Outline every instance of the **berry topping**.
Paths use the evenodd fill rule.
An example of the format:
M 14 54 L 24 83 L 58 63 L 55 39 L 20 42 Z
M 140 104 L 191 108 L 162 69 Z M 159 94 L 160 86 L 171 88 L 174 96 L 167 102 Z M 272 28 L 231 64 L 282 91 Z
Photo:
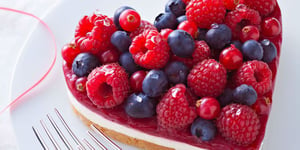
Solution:
M 95 54 L 99 52 L 104 51 L 108 48 L 111 43 L 110 42 L 111 35 L 116 31 L 116 28 L 111 19 L 104 15 L 94 13 L 93 15 L 89 16 L 84 16 L 80 21 L 75 31 L 75 42 L 77 46 L 79 46 L 80 50 L 84 52 L 89 52 Z
M 233 45 L 231 45 L 231 46 L 223 50 L 220 55 L 219 58 L 220 63 L 227 69 L 230 70 L 234 70 L 239 68 L 243 63 L 243 56 L 241 52 Z
M 241 48 L 244 57 L 248 60 L 261 60 L 263 57 L 263 46 L 262 48 L 261 44 L 254 40 L 250 40 L 246 41 L 242 46 L 242 50 Z
M 188 5 L 186 9 L 186 15 L 188 20 L 196 23 L 198 27 L 203 28 L 205 28 L 209 29 L 212 23 L 222 23 L 225 17 L 226 11 L 226 9 L 224 5 L 223 0 L 192 0 Z
M 197 116 L 195 108 L 190 106 L 189 102 L 187 99 L 186 93 L 186 89 L 185 85 L 181 84 L 177 84 L 177 85 L 169 89 L 170 90 L 166 93 L 157 106 L 157 117 L 158 125 L 159 125 L 164 128 L 172 130 L 173 129 L 181 129 L 186 127 L 192 123 L 193 121 Z
M 225 88 L 227 81 L 227 74 L 226 70 L 224 66 L 213 59 L 209 59 L 201 62 L 194 66 L 194 67 L 190 72 L 187 79 L 188 83 L 188 85 L 191 89 L 197 96 L 204 97 L 208 96 L 215 97 L 219 96 L 223 91 Z
M 216 118 L 219 115 L 220 111 L 220 105 L 217 99 L 210 97 L 204 97 L 197 101 L 196 105 L 197 109 L 197 113 L 201 118 L 209 120 Z
M 111 64 L 104 65 L 93 70 L 88 77 L 88 80 L 86 84 L 87 92 L 87 94 L 91 101 L 99 108 L 111 108 L 116 106 L 122 103 L 127 97 L 129 93 L 130 89 L 129 84 L 128 77 L 125 71 L 122 67 L 115 63 Z
M 132 41 L 130 37 L 129 37 L 125 31 L 117 31 L 113 33 L 110 40 L 113 45 L 121 52 L 125 52 L 129 51 L 129 46 L 131 45 L 131 41 Z
M 120 25 L 119 20 L 121 13 L 125 11 L 126 10 L 130 9 L 134 10 L 134 9 L 128 6 L 121 6 L 121 7 L 117 9 L 114 13 L 113 21 L 114 23 L 118 29 L 122 29 Z
M 123 53 L 120 57 L 119 62 L 122 67 L 130 74 L 131 74 L 137 71 L 138 69 L 139 71 L 139 67 L 138 66 L 134 61 L 131 54 L 128 52 Z
M 69 43 L 65 45 L 64 45 L 61 51 L 61 54 L 64 60 L 67 62 L 68 66 L 71 66 L 73 62 L 73 61 L 78 54 L 80 53 L 80 49 L 73 43 Z
M 132 74 L 130 78 L 130 84 L 131 88 L 133 91 L 134 92 L 142 92 L 142 84 L 144 79 L 146 75 L 146 72 L 142 70 L 138 71 Z
M 253 87 L 251 86 L 245 85 L 247 84 L 242 84 L 233 91 L 233 100 L 238 103 L 250 106 L 254 104 L 256 102 L 257 98 L 257 94 Z
M 191 129 L 192 136 L 193 135 L 197 137 L 202 139 L 200 140 L 207 141 L 212 140 L 215 136 L 217 134 L 217 130 L 215 125 L 213 121 L 207 120 L 201 118 L 197 118 L 192 124 Z
M 128 10 L 123 11 L 119 17 L 119 21 L 121 28 L 125 30 L 125 31 L 129 31 L 129 32 L 133 31 L 139 27 L 140 25 L 141 20 L 140 16 L 136 11 L 131 9 L 126 9 Z
M 165 68 L 165 73 L 168 78 L 170 83 L 176 84 L 181 83 L 185 84 L 187 79 L 187 76 L 189 71 L 188 67 L 187 67 L 181 62 L 176 61 L 169 63 Z
M 233 143 L 240 145 L 246 146 L 254 142 L 255 141 L 260 129 L 260 122 L 258 117 L 254 110 L 249 107 L 245 105 L 237 104 L 232 104 L 225 106 L 222 110 L 216 122 L 219 133 L 227 140 Z
M 257 10 L 260 14 L 260 15 L 264 16 L 268 16 L 269 14 L 273 12 L 276 5 L 276 0 L 243 0 L 243 3 L 253 9 Z
M 136 64 L 148 69 L 156 69 L 164 67 L 167 63 L 169 59 L 169 47 L 167 43 L 159 33 L 158 31 L 154 30 L 149 30 L 144 32 L 135 38 L 134 39 L 130 47 L 130 53 L 131 53 Z
M 77 55 L 77 56 L 74 60 L 72 65 L 72 69 L 74 74 L 79 77 L 88 76 L 89 73 L 95 68 L 99 66 L 100 66 L 100 62 L 98 58 L 94 55 L 89 53 L 81 53 Z
M 246 84 L 253 87 L 258 95 L 259 96 L 263 95 L 269 91 L 271 90 L 272 84 L 272 72 L 267 64 L 261 61 L 253 60 L 255 61 L 250 61 L 245 63 L 238 69 L 234 78 L 234 80 L 237 86 L 244 84 Z
M 232 36 L 231 30 L 230 29 L 227 25 L 223 24 L 213 24 L 211 28 L 206 34 L 206 40 L 208 44 L 212 49 L 219 50 L 223 49 L 226 45 L 230 43 Z
M 182 22 L 187 20 L 187 19 L 186 15 L 182 15 L 182 16 L 177 17 L 177 20 L 179 24 Z
M 232 103 L 233 99 L 233 90 L 229 88 L 226 88 L 223 92 L 218 98 L 219 102 L 222 108 L 223 107 L 224 107 L 229 104 Z
M 161 36 L 162 34 L 163 39 L 167 41 L 169 34 L 173 32 L 173 30 L 171 29 L 162 29 L 160 32 Z
M 224 4 L 227 10 L 234 10 L 239 3 L 240 5 L 240 1 L 242 0 L 224 0 Z
M 151 70 L 146 76 L 143 81 L 142 85 L 142 89 L 145 94 L 150 97 L 157 97 L 161 95 L 167 90 L 168 86 L 168 81 L 167 77 L 163 71 L 159 70 Z
M 184 21 L 179 24 L 177 29 L 183 30 L 187 32 L 194 38 L 196 38 L 198 35 L 198 29 L 197 25 L 193 22 L 189 21 Z
M 167 13 L 162 13 L 158 15 L 155 19 L 154 25 L 157 29 L 158 30 L 169 28 L 174 30 L 175 29 L 176 29 L 178 24 L 176 16 L 173 13 L 169 12 L 165 12 Z
M 195 49 L 195 44 L 193 39 L 191 35 L 185 31 L 181 30 L 174 30 L 173 32 L 169 34 L 168 39 L 168 45 L 170 46 L 171 50 L 176 56 L 181 57 L 191 57 Z
M 99 59 L 100 57 L 100 62 L 103 64 L 105 64 L 117 62 L 119 61 L 119 55 L 118 51 L 114 49 L 109 49 L 111 50 L 108 50 L 100 54 Z
M 81 77 L 79 78 L 75 81 L 76 89 L 81 92 L 85 92 L 86 91 L 86 87 L 87 77 Z
M 181 0 L 170 0 L 166 3 L 165 8 L 165 12 L 170 12 L 172 13 L 177 17 L 185 14 L 185 10 L 186 4 Z
M 144 20 L 141 20 L 141 23 L 139 27 L 135 30 L 130 33 L 130 38 L 133 39 L 133 38 L 147 30 L 157 30 L 155 26 L 149 22 Z
M 243 28 L 240 33 L 240 39 L 242 42 L 246 42 L 248 40 L 255 40 L 257 41 L 259 39 L 260 35 L 259 29 L 255 26 L 251 25 L 250 25 L 243 27 Z
M 156 112 L 156 108 L 157 102 L 155 99 L 151 99 L 151 98 L 142 93 L 136 94 L 134 93 L 128 97 L 125 103 L 125 111 L 130 117 L 137 118 L 148 118 L 154 116 L 154 115 Z
M 263 21 L 261 26 L 262 30 L 262 34 L 265 36 L 269 37 L 273 37 L 279 35 L 281 32 L 282 28 L 280 23 L 279 20 L 273 17 L 269 18 L 267 18 Z
M 277 55 L 277 49 L 275 45 L 273 44 L 275 43 L 273 43 L 267 39 L 265 39 L 260 42 L 262 47 L 263 47 L 263 59 L 261 59 L 265 62 L 269 63 L 273 61 Z

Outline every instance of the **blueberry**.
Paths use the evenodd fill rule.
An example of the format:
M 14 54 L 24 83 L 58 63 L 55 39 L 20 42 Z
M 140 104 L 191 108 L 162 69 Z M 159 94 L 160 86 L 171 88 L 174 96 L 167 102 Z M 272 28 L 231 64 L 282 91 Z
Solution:
M 232 44 L 238 49 L 241 51 L 242 47 L 243 44 L 238 40 L 235 40 L 230 43 Z
M 132 41 L 131 40 L 131 39 L 127 34 L 125 31 L 117 31 L 113 33 L 110 40 L 113 45 L 121 52 L 125 52 L 129 51 L 129 46 L 130 46 Z
M 191 57 L 193 53 L 195 48 L 195 44 L 193 39 L 191 35 L 185 31 L 181 30 L 174 30 L 174 31 L 170 33 L 167 40 L 172 52 L 177 56 L 186 58 Z
M 207 120 L 200 118 L 198 118 L 192 123 L 191 130 L 192 135 L 197 136 L 197 137 L 202 139 L 203 141 L 207 141 L 211 140 L 215 137 L 217 130 L 215 125 L 212 120 Z
M 223 107 L 224 107 L 229 104 L 232 103 L 233 99 L 233 90 L 229 88 L 226 88 L 222 94 L 218 97 L 218 100 L 222 108 Z
M 233 91 L 233 99 L 235 102 L 251 106 L 252 105 L 256 102 L 257 98 L 257 94 L 253 87 L 251 86 L 245 85 L 247 84 L 242 84 Z
M 173 29 L 173 30 L 177 28 L 178 24 L 176 17 L 173 13 L 167 12 L 166 13 L 162 13 L 158 15 L 155 19 L 154 26 L 160 31 L 161 29 L 170 28 L 168 29 Z
M 114 13 L 114 16 L 113 21 L 116 26 L 118 29 L 122 29 L 119 22 L 119 18 L 122 12 L 128 9 L 133 9 L 134 11 L 134 9 L 128 6 L 121 6 L 121 7 L 117 9 Z
M 126 52 L 124 53 L 120 56 L 119 61 L 122 67 L 125 68 L 126 71 L 131 74 L 137 71 L 138 69 L 139 71 L 139 68 L 137 64 L 136 65 L 132 57 L 132 56 L 129 52 Z
M 164 93 L 167 90 L 168 86 L 168 80 L 164 72 L 160 70 L 151 70 L 146 76 L 143 81 L 142 85 L 142 89 L 145 94 L 150 97 L 157 97 Z
M 170 0 L 166 3 L 165 8 L 165 12 L 171 12 L 177 17 L 185 14 L 185 10 L 186 4 L 181 0 Z
M 260 42 L 263 48 L 263 57 L 262 59 L 263 61 L 268 63 L 273 61 L 277 55 L 277 49 L 275 45 L 273 44 L 275 43 L 273 43 L 267 39 L 265 39 Z
M 226 45 L 230 43 L 232 36 L 231 30 L 227 25 L 223 24 L 213 24 L 211 29 L 206 33 L 206 40 L 208 44 L 212 49 L 219 50 L 223 49 Z
M 187 20 L 187 17 L 184 15 L 177 17 L 177 21 L 179 25 L 180 23 Z
M 156 112 L 156 108 L 157 102 L 156 100 L 149 97 L 142 93 L 137 94 L 133 93 L 127 99 L 125 103 L 125 111 L 130 117 L 137 118 L 148 118 L 154 116 L 154 115 Z
M 246 41 L 242 46 L 242 50 L 241 48 L 244 57 L 249 60 L 261 60 L 263 57 L 263 46 L 262 48 L 261 44 L 254 40 L 250 40 Z
M 89 53 L 79 53 L 81 54 L 77 55 L 72 64 L 72 69 L 75 75 L 79 77 L 88 76 L 89 73 L 95 68 L 99 66 L 100 66 L 100 62 L 98 58 L 94 55 Z
M 168 78 L 170 83 L 176 84 L 181 83 L 186 83 L 187 77 L 189 71 L 188 67 L 181 62 L 177 61 L 176 61 L 169 63 L 165 68 L 165 74 L 166 74 Z
M 206 34 L 208 30 L 206 29 L 204 29 L 198 28 L 198 33 L 197 40 L 201 41 L 199 40 L 205 40 Z

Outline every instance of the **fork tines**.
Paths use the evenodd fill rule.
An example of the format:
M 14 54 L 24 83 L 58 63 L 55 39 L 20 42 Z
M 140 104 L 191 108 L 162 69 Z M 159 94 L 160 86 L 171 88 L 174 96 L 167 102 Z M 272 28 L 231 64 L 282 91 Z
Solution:
M 81 150 L 88 150 L 86 149 L 93 150 L 99 149 L 104 150 L 108 150 L 107 145 L 108 146 L 112 149 L 117 150 L 121 150 L 121 148 L 105 135 L 104 135 L 102 131 L 98 129 L 95 125 L 91 124 L 90 126 L 94 132 L 88 131 L 87 130 L 87 134 L 94 143 L 92 145 L 86 138 L 82 138 L 82 140 L 79 140 L 78 138 L 71 129 L 64 119 L 59 111 L 55 108 L 54 110 L 57 117 L 60 121 L 60 124 L 55 121 L 50 114 L 47 114 L 46 116 L 53 128 L 50 129 L 57 131 L 56 132 L 56 134 L 52 134 L 44 120 L 40 120 L 40 123 L 44 131 L 48 138 L 48 143 L 47 143 L 38 129 L 33 126 L 32 125 L 32 129 L 39 142 L 44 150 L 53 149 L 59 150 L 61 149 L 61 145 L 66 148 L 70 150 L 76 149 Z M 63 144 L 59 145 L 59 141 L 58 143 L 57 140 L 58 136 L 59 138 Z M 106 141 L 105 142 L 107 146 L 106 146 L 100 140 L 104 141 Z M 97 136 L 101 137 L 101 140 L 97 139 Z M 60 126 L 64 126 L 64 129 L 60 128 Z M 64 133 L 64 131 L 68 133 L 66 136 Z M 73 147 L 71 143 L 75 143 L 73 145 Z M 53 146 L 48 146 L 49 144 Z M 71 141 L 70 143 L 70 139 L 72 139 Z M 51 144 L 49 142 L 50 140 Z

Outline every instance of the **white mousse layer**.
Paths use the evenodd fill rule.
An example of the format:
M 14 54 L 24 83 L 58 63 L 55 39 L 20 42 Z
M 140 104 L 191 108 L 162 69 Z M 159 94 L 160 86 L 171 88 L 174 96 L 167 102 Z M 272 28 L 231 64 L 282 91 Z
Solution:
M 134 129 L 133 128 L 129 128 L 125 126 L 111 121 L 106 119 L 105 118 L 90 110 L 86 107 L 77 101 L 75 97 L 71 94 L 71 92 L 67 88 L 69 98 L 72 104 L 76 109 L 79 112 L 85 117 L 96 124 L 97 124 L 105 128 L 124 134 L 133 138 L 135 138 L 153 143 L 163 146 L 173 148 L 179 150 L 206 150 L 201 148 L 200 148 L 184 143 L 168 139 L 161 137 L 154 136 Z

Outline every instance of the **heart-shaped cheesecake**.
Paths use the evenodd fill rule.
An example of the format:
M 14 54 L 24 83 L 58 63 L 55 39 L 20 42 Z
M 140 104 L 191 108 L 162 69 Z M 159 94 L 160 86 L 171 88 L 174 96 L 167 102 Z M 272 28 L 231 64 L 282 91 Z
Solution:
M 128 6 L 119 7 L 112 18 L 98 12 L 82 18 L 76 27 L 74 40 L 62 47 L 63 68 L 68 94 L 72 105 L 75 111 L 86 124 L 94 124 L 107 135 L 124 143 L 148 150 L 167 149 L 193 150 L 210 149 L 219 150 L 230 149 L 257 149 L 261 147 L 272 103 L 272 98 L 279 59 L 282 37 L 281 11 L 276 0 L 169 0 L 165 5 L 165 12 L 157 16 L 153 24 L 143 19 L 135 9 Z

